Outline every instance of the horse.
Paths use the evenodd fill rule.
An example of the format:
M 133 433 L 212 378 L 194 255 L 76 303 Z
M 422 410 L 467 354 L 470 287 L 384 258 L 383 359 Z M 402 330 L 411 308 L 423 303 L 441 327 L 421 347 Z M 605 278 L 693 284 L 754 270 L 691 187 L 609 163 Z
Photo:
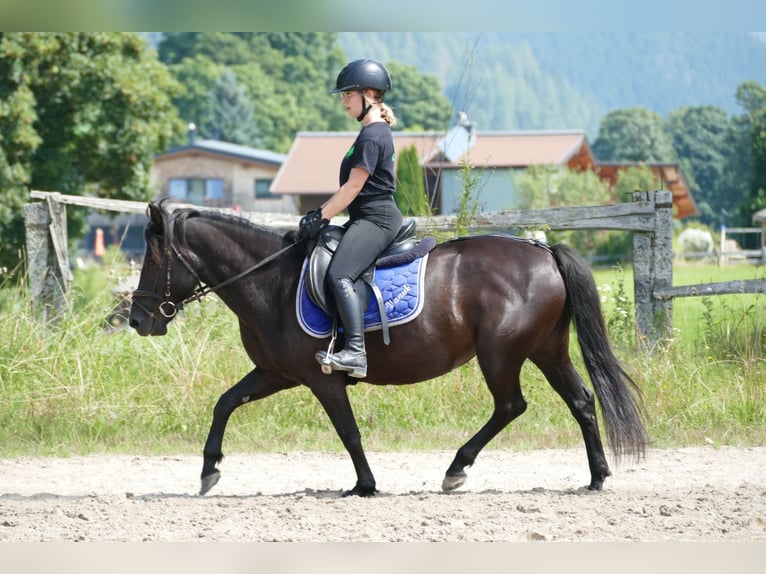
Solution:
M 475 358 L 495 405 L 486 424 L 457 451 L 443 478 L 442 489 L 449 492 L 463 485 L 480 451 L 528 407 L 519 382 L 523 363 L 530 359 L 562 399 L 581 428 L 590 474 L 589 490 L 601 490 L 610 472 L 601 438 L 593 391 L 586 386 L 569 358 L 570 324 L 574 322 L 583 360 L 599 403 L 608 441 L 615 459 L 628 455 L 641 459 L 647 447 L 642 392 L 612 351 L 593 274 L 579 254 L 566 244 L 551 245 L 502 234 L 467 236 L 441 242 L 428 254 L 423 308 L 417 317 L 392 329 L 389 345 L 384 344 L 379 330 L 365 333 L 369 369 L 365 379 L 350 379 L 342 372 L 323 373 L 314 356 L 328 341 L 308 335 L 296 319 L 296 298 L 307 250 L 294 231 L 279 231 L 254 224 L 243 217 L 212 210 L 170 206 L 166 199 L 147 204 L 146 249 L 137 289 L 133 292 L 129 324 L 141 337 L 166 335 L 169 323 L 184 306 L 213 291 L 238 318 L 242 344 L 255 367 L 218 398 L 203 452 L 200 495 L 207 493 L 219 480 L 224 432 L 231 413 L 240 406 L 300 385 L 308 387 L 326 412 L 354 466 L 357 483 L 342 495 L 370 496 L 378 492 L 347 393 L 347 386 L 359 382 L 380 385 L 406 385 L 434 379 Z

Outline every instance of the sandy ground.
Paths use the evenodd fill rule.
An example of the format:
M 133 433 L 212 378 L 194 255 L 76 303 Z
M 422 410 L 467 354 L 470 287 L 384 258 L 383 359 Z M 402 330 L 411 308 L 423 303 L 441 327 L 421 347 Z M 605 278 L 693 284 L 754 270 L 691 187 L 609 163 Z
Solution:
M 381 492 L 373 498 L 341 497 L 356 481 L 346 454 L 295 452 L 280 454 L 230 454 L 221 464 L 222 480 L 207 496 L 198 496 L 201 457 L 96 456 L 67 458 L 23 458 L 2 460 L 0 479 L 0 541 L 22 542 L 51 541 L 335 541 L 517 541 L 766 541 L 766 448 L 705 447 L 650 451 L 645 461 L 612 464 L 612 474 L 601 493 L 584 490 L 589 478 L 584 449 L 523 452 L 486 450 L 468 472 L 468 481 L 462 489 L 449 494 L 441 493 L 441 479 L 453 456 L 452 452 L 367 453 Z

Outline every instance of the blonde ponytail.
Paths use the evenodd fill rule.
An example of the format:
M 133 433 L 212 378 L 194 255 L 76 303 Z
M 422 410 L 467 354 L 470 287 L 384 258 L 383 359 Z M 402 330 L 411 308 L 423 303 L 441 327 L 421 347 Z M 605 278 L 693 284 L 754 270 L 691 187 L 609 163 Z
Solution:
M 374 97 L 369 97 L 365 91 L 364 97 L 370 105 L 375 105 L 379 106 L 382 119 L 387 122 L 389 126 L 395 126 L 397 119 L 391 107 L 383 102 L 384 92 L 379 90 L 369 89 L 374 93 Z
M 386 104 L 381 102 L 380 104 L 381 112 L 381 117 L 391 126 L 395 126 L 397 119 L 392 109 Z

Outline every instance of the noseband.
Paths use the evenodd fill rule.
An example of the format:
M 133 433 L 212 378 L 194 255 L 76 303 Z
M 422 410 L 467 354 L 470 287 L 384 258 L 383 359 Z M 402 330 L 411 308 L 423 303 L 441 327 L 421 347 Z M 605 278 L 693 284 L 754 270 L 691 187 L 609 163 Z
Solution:
M 302 241 L 291 244 L 268 256 L 256 264 L 212 287 L 204 284 L 189 262 L 182 254 L 171 240 L 167 242 L 161 265 L 166 262 L 165 289 L 162 296 L 154 289 L 150 291 L 137 289 L 133 291 L 133 303 L 146 313 L 150 318 L 163 320 L 167 323 L 177 315 L 178 311 L 182 310 L 187 303 L 200 300 L 204 296 L 236 281 L 254 271 L 261 268 L 286 252 Z M 192 295 L 176 303 L 171 299 L 172 265 L 173 256 L 180 261 L 193 278 L 196 285 Z M 148 297 L 155 300 L 161 300 L 157 308 L 158 313 L 150 309 L 140 301 L 140 297 Z
M 168 242 L 161 264 L 166 263 L 165 284 L 164 292 L 161 296 L 156 289 L 150 291 L 137 289 L 133 291 L 133 302 L 148 315 L 153 319 L 164 318 L 167 322 L 174 318 L 187 302 L 200 299 L 206 292 L 204 287 L 198 275 L 172 242 Z M 197 283 L 193 295 L 177 303 L 171 299 L 171 289 L 173 266 L 173 255 L 181 262 Z M 148 297 L 155 300 L 160 300 L 157 312 L 153 311 L 141 302 L 141 297 Z

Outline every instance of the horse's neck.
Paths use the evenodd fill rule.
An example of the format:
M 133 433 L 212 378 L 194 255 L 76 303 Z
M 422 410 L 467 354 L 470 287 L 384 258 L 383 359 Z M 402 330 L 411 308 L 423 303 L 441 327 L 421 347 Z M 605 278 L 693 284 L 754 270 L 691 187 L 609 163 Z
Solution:
M 281 248 L 281 237 L 276 233 L 256 228 L 245 228 L 228 224 L 224 221 L 200 219 L 187 229 L 187 243 L 198 259 L 198 274 L 203 281 L 212 287 L 255 265 Z M 237 286 L 238 281 L 231 285 Z

